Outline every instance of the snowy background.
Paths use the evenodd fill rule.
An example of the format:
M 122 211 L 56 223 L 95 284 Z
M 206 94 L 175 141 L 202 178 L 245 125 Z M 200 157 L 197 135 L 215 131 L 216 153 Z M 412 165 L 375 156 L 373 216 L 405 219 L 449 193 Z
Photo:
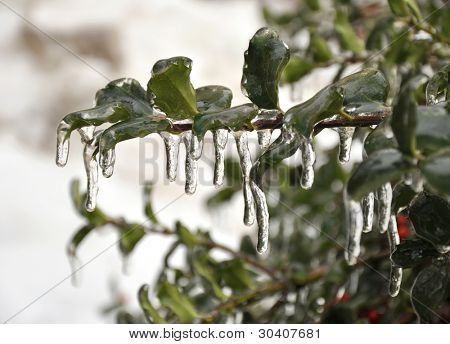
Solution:
M 101 314 L 114 297 L 113 284 L 129 302 L 131 308 L 137 308 L 135 294 L 140 285 L 151 282 L 158 271 L 162 256 L 169 243 L 165 238 L 151 236 L 139 245 L 132 256 L 127 276 L 122 274 L 122 264 L 117 247 L 107 250 L 82 270 L 80 287 L 75 288 L 66 277 L 71 273 L 65 251 L 68 239 L 83 222 L 72 209 L 68 191 L 70 179 L 80 178 L 84 186 L 85 178 L 78 135 L 73 135 L 68 165 L 63 170 L 54 163 L 55 130 L 59 120 L 67 113 L 91 106 L 95 91 L 106 84 L 107 80 L 126 76 L 135 78 L 146 86 L 153 63 L 158 59 L 181 55 L 187 56 L 194 60 L 192 78 L 195 87 L 211 84 L 221 84 L 233 89 L 234 105 L 247 101 L 240 91 L 240 81 L 244 52 L 253 33 L 263 25 L 259 2 L 255 0 L 158 0 L 98 1 L 78 0 L 1 0 L 0 5 L 0 92 L 1 96 L 0 117 L 1 197 L 0 216 L 0 321 L 5 322 L 34 300 L 39 299 L 12 319 L 11 323 L 91 323 L 114 322 L 113 316 Z M 183 168 L 178 172 L 179 182 L 168 186 L 163 173 L 164 157 L 161 150 L 161 140 L 155 136 L 149 139 L 158 143 L 152 157 L 157 157 L 161 169 L 144 171 L 138 153 L 147 155 L 154 151 L 135 139 L 118 145 L 115 173 L 111 179 L 100 178 L 99 206 L 113 216 L 122 215 L 133 221 L 143 221 L 141 195 L 141 184 L 143 175 L 155 182 L 154 209 L 158 211 L 183 193 Z M 235 246 L 239 236 L 246 233 L 255 235 L 255 229 L 242 226 L 242 198 L 237 198 L 226 208 L 210 214 L 204 206 L 204 200 L 213 192 L 211 163 L 206 159 L 200 165 L 204 174 L 194 196 L 184 196 L 158 214 L 164 223 L 171 225 L 177 218 L 193 227 L 213 228 L 213 238 Z M 91 236 L 80 248 L 79 255 L 84 263 L 118 240 L 115 232 L 106 230 Z M 289 90 L 283 90 L 281 101 L 285 108 L 289 102 Z M 315 87 L 307 88 L 302 97 L 310 96 L 321 85 L 313 83 Z M 184 155 L 183 149 L 180 153 L 180 164 Z M 213 158 L 210 149 L 206 154 Z

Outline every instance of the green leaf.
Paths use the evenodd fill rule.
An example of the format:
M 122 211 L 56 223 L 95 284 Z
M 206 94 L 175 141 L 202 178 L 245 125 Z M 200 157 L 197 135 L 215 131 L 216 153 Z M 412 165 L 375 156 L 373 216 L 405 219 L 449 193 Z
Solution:
M 447 149 L 430 156 L 421 162 L 420 168 L 425 177 L 427 181 L 436 191 L 450 195 L 450 149 Z
M 289 49 L 285 43 L 279 38 L 277 33 L 273 29 L 267 28 L 261 28 L 255 34 L 250 41 L 248 49 L 244 56 L 245 60 L 241 85 L 244 94 L 255 104 L 260 108 L 269 109 L 279 109 L 278 90 L 278 86 L 282 72 L 288 62 L 290 54 Z
M 402 182 L 397 184 L 393 190 L 392 204 L 391 207 L 393 214 L 396 214 L 409 206 L 410 203 L 416 194 L 416 192 L 412 189 L 410 185 L 407 185 Z
M 320 8 L 320 4 L 319 0 L 307 0 L 305 1 L 307 5 L 310 9 L 314 11 L 318 11 Z
M 326 62 L 330 60 L 333 56 L 332 52 L 328 45 L 327 41 L 323 38 L 321 36 L 316 30 L 310 30 L 311 34 L 310 40 L 309 49 L 315 62 Z
M 447 284 L 448 282 L 448 271 L 447 266 L 434 264 L 422 270 L 418 275 L 413 285 L 411 292 L 411 301 L 417 315 L 422 323 L 427 323 L 431 322 L 436 310 L 444 301 L 448 292 Z
M 384 17 L 378 20 L 373 28 L 370 32 L 367 39 L 366 44 L 366 48 L 369 50 L 380 50 L 384 48 L 386 41 L 390 41 L 390 38 L 392 34 L 392 26 L 394 22 L 394 18 L 390 16 L 388 17 Z
M 241 240 L 239 251 L 244 253 L 250 256 L 255 257 L 256 257 L 256 254 L 255 245 L 249 235 L 244 235 Z
M 232 289 L 238 291 L 246 290 L 252 287 L 252 279 L 250 273 L 244 266 L 240 259 L 232 259 L 221 263 L 220 274 L 226 284 Z
M 449 84 L 450 64 L 447 65 L 440 69 L 430 80 L 426 88 L 426 96 L 427 104 L 430 105 L 443 101 L 448 99 L 448 94 L 450 94 L 449 88 Z
M 77 231 L 75 233 L 70 240 L 67 249 L 67 254 L 70 256 L 75 257 L 76 255 L 77 250 L 79 246 L 84 240 L 95 228 L 96 227 L 91 224 L 89 224 L 82 227 Z
M 393 14 L 400 17 L 407 17 L 411 15 L 420 20 L 422 18 L 419 7 L 415 1 L 416 0 L 388 0 L 389 5 Z
M 207 113 L 216 112 L 224 110 L 230 107 L 233 95 L 230 89 L 226 87 L 217 85 L 212 85 L 201 87 L 196 89 L 196 105 L 199 112 L 204 114 Z
M 449 113 L 450 103 L 440 103 L 432 106 L 419 106 L 416 111 L 417 115 L 417 123 L 416 134 L 417 146 L 424 154 L 428 154 L 449 146 L 450 146 L 450 111 Z
M 380 150 L 374 153 L 361 163 L 352 174 L 348 182 L 347 189 L 349 195 L 355 200 L 359 200 L 370 192 L 375 190 L 384 184 L 399 178 L 405 173 L 413 169 L 414 165 L 410 160 L 405 157 L 398 151 L 394 149 L 386 149 L 384 150 Z
M 98 207 L 92 212 L 88 212 L 85 207 L 86 199 L 86 193 L 81 194 L 80 189 L 80 183 L 78 179 L 76 179 L 71 182 L 70 189 L 70 193 L 73 204 L 78 213 L 83 217 L 88 220 L 89 224 L 95 227 L 99 227 L 105 225 L 108 221 L 108 216 Z
M 158 107 L 169 117 L 173 119 L 184 119 L 194 117 L 198 112 L 196 105 L 196 94 L 190 80 L 190 75 L 192 68 L 192 61 L 186 57 L 174 57 L 168 59 L 160 60 L 153 66 L 151 78 L 148 83 L 148 88 L 149 96 L 157 107 Z
M 124 228 L 120 228 L 119 236 L 120 234 L 119 243 L 119 247 L 123 255 L 125 256 L 129 255 L 133 251 L 135 247 L 143 238 L 146 234 L 145 228 L 140 224 L 131 224 Z
M 354 53 L 358 54 L 364 51 L 364 42 L 357 36 L 348 19 L 346 14 L 341 10 L 337 10 L 334 25 L 336 31 L 339 35 L 344 48 L 353 52 Z
M 227 129 L 234 131 L 238 131 L 251 126 L 251 121 L 258 113 L 258 108 L 253 104 L 250 103 L 234 107 L 221 111 L 212 113 L 208 113 L 194 118 L 193 129 L 194 134 L 202 139 L 208 130 Z
M 146 284 L 141 286 L 138 292 L 138 298 L 140 306 L 141 307 L 148 322 L 154 324 L 167 324 L 167 322 L 160 316 L 158 312 L 153 306 L 148 296 L 149 292 L 149 286 Z
M 395 251 L 391 254 L 391 260 L 397 265 L 404 268 L 410 268 L 425 263 L 429 261 L 433 258 L 439 256 L 439 254 L 432 245 L 425 241 L 419 240 L 407 240 L 402 243 L 396 247 Z
M 160 223 L 159 222 L 153 210 L 152 204 L 151 201 L 151 195 L 153 190 L 153 186 L 150 184 L 146 184 L 143 189 L 144 207 L 144 212 L 147 218 L 150 219 L 151 223 L 156 224 Z
M 450 204 L 445 199 L 427 192 L 423 192 L 417 197 L 416 197 L 409 209 L 409 217 L 415 231 L 418 236 L 434 244 L 438 251 L 444 252 L 450 249 Z
M 193 321 L 198 315 L 192 303 L 186 295 L 181 293 L 178 288 L 174 285 L 167 282 L 163 282 L 159 287 L 157 295 L 162 305 L 170 310 L 177 315 L 181 323 L 189 323 Z
M 148 107 L 150 105 L 147 98 L 146 92 L 137 80 L 130 78 L 122 78 L 109 82 L 104 88 L 97 91 L 95 98 L 97 106 L 103 105 L 114 102 L 124 102 L 129 104 L 139 106 L 139 102 L 145 103 Z
M 197 235 L 193 233 L 185 226 L 179 221 L 177 221 L 176 224 L 176 230 L 177 234 L 180 239 L 181 242 L 189 248 L 193 248 L 194 246 L 199 245 L 202 241 L 202 239 Z
M 208 198 L 206 205 L 210 208 L 214 208 L 228 203 L 231 199 L 240 189 L 235 187 L 225 187 L 216 192 L 215 194 Z
M 398 146 L 394 137 L 393 136 L 391 129 L 388 125 L 388 121 L 384 121 L 384 122 L 378 125 L 366 138 L 364 142 L 364 151 L 367 156 L 369 156 L 375 152 L 380 150 L 392 148 L 397 148 Z
M 289 61 L 284 69 L 282 74 L 281 79 L 283 83 L 292 83 L 296 82 L 308 74 L 313 70 L 315 65 L 311 62 L 301 57 L 297 56 L 293 56 Z
M 215 296 L 222 301 L 226 299 L 226 297 L 221 288 L 219 284 L 220 277 L 215 272 L 213 265 L 217 265 L 207 253 L 197 254 L 193 261 L 193 265 L 195 270 L 202 278 L 206 280 L 213 291 Z

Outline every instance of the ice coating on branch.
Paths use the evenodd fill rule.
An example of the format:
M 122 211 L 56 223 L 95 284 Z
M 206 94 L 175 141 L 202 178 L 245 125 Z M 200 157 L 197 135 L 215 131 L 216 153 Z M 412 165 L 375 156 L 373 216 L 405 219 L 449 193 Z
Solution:
M 257 131 L 258 143 L 262 150 L 266 149 L 270 144 L 272 134 L 272 130 L 270 129 L 263 129 Z
M 314 149 L 312 145 L 311 139 L 302 136 L 301 141 L 301 145 L 300 145 L 302 161 L 302 166 L 301 185 L 303 189 L 310 189 L 314 181 L 314 170 L 313 166 L 315 162 L 315 154 Z
M 250 173 L 252 166 L 251 155 L 248 146 L 248 136 L 247 132 L 235 132 L 234 135 L 237 147 L 238 154 L 240 158 L 240 163 L 242 172 L 243 184 L 243 192 L 245 205 L 244 214 L 244 224 L 248 226 L 252 225 L 255 219 L 255 213 L 254 202 L 250 185 Z
M 363 232 L 366 233 L 370 232 L 372 229 L 374 214 L 374 201 L 375 197 L 373 192 L 370 192 L 367 196 L 362 199 L 363 222 Z
M 388 228 L 391 215 L 392 190 L 391 184 L 390 183 L 386 183 L 377 190 L 378 212 L 378 224 L 380 233 L 385 233 Z
M 389 294 L 393 297 L 397 296 L 400 290 L 402 278 L 402 274 L 403 272 L 402 268 L 396 265 L 391 261 L 391 267 L 389 283 Z M 391 254 L 392 254 L 396 247 L 396 246 L 400 244 L 400 239 L 397 228 L 397 223 L 395 215 L 391 215 L 390 218 L 387 232 L 389 241 L 390 250 Z
M 56 164 L 60 167 L 64 167 L 67 163 L 69 151 L 69 140 L 66 136 L 69 128 L 69 124 L 62 120 L 58 126 L 57 131 L 57 141 Z
M 160 135 L 164 141 L 166 153 L 166 175 L 169 181 L 172 182 L 176 180 L 177 171 L 180 140 L 180 136 L 167 132 L 162 131 Z
M 363 215 L 361 206 L 360 202 L 354 201 L 344 191 L 344 203 L 346 208 L 347 224 L 347 244 L 345 252 L 345 258 L 349 265 L 355 265 L 358 257 L 360 253 L 360 243 L 363 226 Z
M 87 195 L 85 207 L 88 212 L 91 212 L 95 210 L 96 206 L 98 190 L 98 163 L 94 154 L 97 145 L 96 145 L 100 132 L 98 132 L 92 139 L 92 140 L 86 143 L 84 148 L 83 155 L 84 164 L 87 177 Z
M 224 180 L 224 164 L 225 150 L 228 139 L 228 129 L 219 129 L 214 131 L 213 132 L 213 137 L 215 152 L 215 156 L 214 179 L 214 184 L 217 188 L 222 185 Z
M 342 163 L 348 162 L 350 158 L 351 148 L 353 136 L 355 131 L 355 127 L 340 127 L 335 129 L 338 132 L 339 136 L 339 161 Z
M 185 186 L 185 192 L 188 194 L 194 194 L 196 190 L 197 184 L 197 170 L 198 168 L 197 163 L 197 159 L 194 158 L 194 151 L 192 148 L 193 138 L 194 134 L 190 130 L 183 133 L 183 141 L 186 149 L 185 168 L 185 179 L 186 177 Z
M 265 252 L 268 248 L 269 230 L 269 213 L 265 195 L 262 189 L 254 182 L 250 180 L 250 185 L 253 195 L 255 203 L 256 209 L 256 217 L 258 225 L 258 231 L 257 252 L 261 254 Z

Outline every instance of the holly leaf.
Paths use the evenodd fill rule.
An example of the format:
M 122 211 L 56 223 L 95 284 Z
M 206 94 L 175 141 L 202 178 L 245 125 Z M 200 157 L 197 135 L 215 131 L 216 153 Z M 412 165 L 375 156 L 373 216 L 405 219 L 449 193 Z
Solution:
M 411 268 L 429 261 L 433 258 L 439 256 L 439 254 L 434 248 L 434 247 L 427 242 L 422 240 L 406 240 L 396 247 L 394 252 L 391 255 L 391 260 L 397 265 L 404 268 Z
M 152 75 L 148 83 L 148 90 L 149 96 L 153 103 L 169 117 L 175 119 L 184 119 L 194 117 L 198 112 L 196 104 L 196 93 L 190 81 L 190 75 L 192 68 L 192 61 L 186 57 L 175 57 L 167 59 L 160 60 L 153 65 Z
M 233 95 L 231 90 L 227 87 L 216 85 L 211 85 L 198 88 L 195 90 L 196 94 L 196 105 L 199 112 L 203 114 L 208 113 L 221 111 L 226 109 L 230 107 Z
M 159 287 L 157 295 L 162 305 L 170 310 L 177 315 L 181 323 L 191 323 L 198 315 L 192 303 L 186 295 L 180 292 L 178 288 L 174 285 L 167 282 L 163 282 Z
M 420 168 L 426 179 L 429 184 L 438 192 L 444 193 L 450 196 L 450 149 L 446 149 L 439 152 L 428 157 L 420 163 Z
M 344 48 L 353 52 L 354 53 L 358 54 L 364 51 L 364 44 L 363 40 L 358 37 L 354 31 L 352 26 L 348 20 L 348 16 L 341 10 L 337 10 L 334 25 L 335 30 L 338 34 L 341 40 L 342 44 Z
M 278 90 L 278 86 L 282 72 L 288 62 L 290 55 L 289 49 L 274 30 L 269 28 L 261 28 L 255 34 L 250 41 L 249 46 L 244 56 L 245 61 L 243 71 L 241 86 L 244 93 L 250 100 L 260 108 L 269 109 L 279 109 Z
M 138 292 L 138 299 L 140 306 L 143 311 L 146 318 L 149 323 L 154 324 L 167 324 L 167 322 L 160 316 L 158 312 L 153 306 L 148 296 L 149 291 L 149 287 L 146 283 L 145 285 L 142 285 Z

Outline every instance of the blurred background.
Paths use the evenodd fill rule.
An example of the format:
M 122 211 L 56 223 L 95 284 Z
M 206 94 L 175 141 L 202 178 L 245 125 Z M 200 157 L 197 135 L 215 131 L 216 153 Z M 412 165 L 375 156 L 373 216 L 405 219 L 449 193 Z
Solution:
M 96 91 L 110 80 L 126 76 L 134 78 L 146 85 L 153 64 L 159 59 L 182 55 L 194 60 L 192 78 L 195 87 L 211 84 L 219 84 L 232 88 L 235 105 L 247 101 L 240 91 L 243 54 L 253 33 L 264 24 L 259 0 L 131 0 L 125 1 L 89 0 L 0 0 L 0 73 L 2 77 L 0 117 L 0 153 L 2 167 L 0 217 L 0 320 L 4 322 L 35 300 L 33 304 L 9 321 L 13 323 L 91 323 L 114 322 L 113 317 L 103 312 L 117 295 L 134 308 L 136 291 L 142 283 L 151 283 L 158 270 L 169 242 L 159 237 L 147 237 L 128 262 L 127 273 L 122 274 L 122 263 L 117 247 L 108 248 L 117 240 L 117 233 L 106 231 L 96 233 L 78 250 L 81 262 L 87 262 L 103 252 L 83 269 L 78 287 L 72 286 L 69 276 L 71 272 L 65 252 L 67 243 L 72 234 L 83 223 L 72 208 L 69 193 L 69 182 L 78 177 L 85 186 L 85 175 L 82 160 L 82 148 L 77 134 L 73 135 L 68 165 L 63 170 L 55 165 L 55 135 L 57 124 L 65 114 L 91 106 Z M 244 227 L 242 223 L 243 209 L 241 195 L 220 211 L 209 212 L 204 206 L 205 200 L 214 190 L 212 183 L 212 147 L 206 147 L 205 158 L 200 164 L 202 175 L 195 195 L 182 197 L 165 209 L 165 206 L 184 193 L 183 148 L 180 153 L 179 182 L 169 185 L 164 178 L 165 159 L 160 138 L 155 136 L 142 141 L 134 140 L 120 144 L 117 149 L 117 161 L 114 176 L 109 179 L 100 178 L 99 206 L 112 215 L 123 215 L 136 222 L 145 220 L 142 211 L 142 186 L 144 179 L 155 183 L 153 197 L 154 209 L 163 223 L 172 224 L 178 218 L 194 227 L 213 228 L 213 238 L 235 246 L 241 234 L 255 235 L 256 229 Z M 322 86 L 317 81 L 331 74 L 324 70 L 322 75 L 307 77 L 300 98 L 307 98 Z M 281 95 L 282 108 L 287 109 L 291 102 L 289 89 L 283 89 Z M 335 133 L 321 144 L 334 145 L 338 139 Z M 295 1 L 276 1 L 276 6 L 288 6 Z M 143 157 L 155 163 L 143 166 Z M 50 292 L 37 299 L 55 285 Z

